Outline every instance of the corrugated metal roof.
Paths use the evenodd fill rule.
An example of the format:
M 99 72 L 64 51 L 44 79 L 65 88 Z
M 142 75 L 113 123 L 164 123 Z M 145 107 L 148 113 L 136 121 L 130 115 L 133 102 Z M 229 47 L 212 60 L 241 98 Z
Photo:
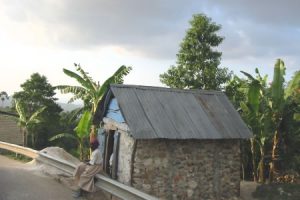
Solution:
M 247 127 L 224 93 L 216 91 L 190 90 L 185 90 L 146 86 L 124 85 L 111 85 L 109 94 L 116 98 L 122 113 L 131 131 L 132 136 L 137 139 L 152 139 L 157 138 L 180 139 L 243 139 L 252 137 L 252 134 Z

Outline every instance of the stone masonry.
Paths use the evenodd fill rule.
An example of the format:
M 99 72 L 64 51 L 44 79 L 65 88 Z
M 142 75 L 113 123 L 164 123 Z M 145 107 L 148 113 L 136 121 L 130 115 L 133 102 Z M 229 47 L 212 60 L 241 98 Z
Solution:
M 0 115 L 0 141 L 21 145 L 23 144 L 23 137 L 19 127 L 18 128 L 17 122 L 13 117 Z
M 163 199 L 174 199 L 179 200 L 190 199 L 197 200 L 202 199 L 207 200 L 211 199 L 214 200 L 237 199 L 240 192 L 240 145 L 239 140 L 181 140 L 155 139 L 153 140 L 137 140 L 133 164 L 132 184 L 136 188 Z

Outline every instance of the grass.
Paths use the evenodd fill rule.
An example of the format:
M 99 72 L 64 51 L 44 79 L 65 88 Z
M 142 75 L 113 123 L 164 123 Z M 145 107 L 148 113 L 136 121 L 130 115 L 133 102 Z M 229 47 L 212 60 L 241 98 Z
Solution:
M 20 161 L 24 163 L 30 162 L 33 159 L 28 157 L 27 157 L 23 155 L 8 151 L 2 150 L 0 151 L 0 155 L 2 155 L 8 157 L 8 158 Z
M 276 184 L 264 184 L 257 187 L 255 192 L 253 193 L 253 197 L 254 197 L 260 200 L 299 200 L 300 198 L 300 184 L 299 184 L 280 183 Z

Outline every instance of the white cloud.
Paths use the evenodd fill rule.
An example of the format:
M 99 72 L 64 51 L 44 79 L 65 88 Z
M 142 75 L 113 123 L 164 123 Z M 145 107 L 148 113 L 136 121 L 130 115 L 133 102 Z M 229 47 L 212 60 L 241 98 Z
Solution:
M 176 55 L 180 43 L 188 26 L 188 22 L 194 13 L 205 13 L 217 23 L 222 25 L 221 35 L 226 37 L 219 49 L 223 52 L 222 66 L 226 66 L 238 73 L 241 69 L 250 72 L 254 72 L 254 68 L 260 66 L 263 73 L 271 74 L 274 63 L 277 58 L 284 58 L 288 67 L 288 75 L 300 69 L 300 59 L 298 55 L 300 41 L 299 32 L 300 2 L 296 0 L 278 1 L 265 0 L 259 1 L 233 0 L 205 1 L 137 0 L 91 0 L 87 1 L 73 0 L 22 0 L 0 0 L 0 45 L 1 63 L 0 68 L 1 74 L 5 73 L 5 78 L 0 79 L 1 91 L 8 87 L 12 91 L 16 91 L 19 84 L 25 81 L 32 73 L 37 71 L 47 76 L 53 85 L 65 81 L 69 81 L 62 72 L 62 67 L 68 67 L 72 69 L 72 62 L 79 62 L 91 73 L 96 80 L 103 80 L 121 65 L 131 65 L 135 68 L 126 79 L 128 83 L 137 84 L 160 85 L 158 75 L 166 70 L 171 64 L 175 64 Z

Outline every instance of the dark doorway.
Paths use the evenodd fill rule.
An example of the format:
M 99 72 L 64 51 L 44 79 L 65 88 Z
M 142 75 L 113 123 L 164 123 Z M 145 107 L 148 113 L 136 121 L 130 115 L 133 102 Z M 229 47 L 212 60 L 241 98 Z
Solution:
M 113 130 L 109 130 L 105 132 L 105 146 L 104 150 L 103 167 L 104 172 L 110 176 L 111 178 L 116 179 L 117 177 L 118 161 L 119 141 L 119 134 L 117 131 Z

